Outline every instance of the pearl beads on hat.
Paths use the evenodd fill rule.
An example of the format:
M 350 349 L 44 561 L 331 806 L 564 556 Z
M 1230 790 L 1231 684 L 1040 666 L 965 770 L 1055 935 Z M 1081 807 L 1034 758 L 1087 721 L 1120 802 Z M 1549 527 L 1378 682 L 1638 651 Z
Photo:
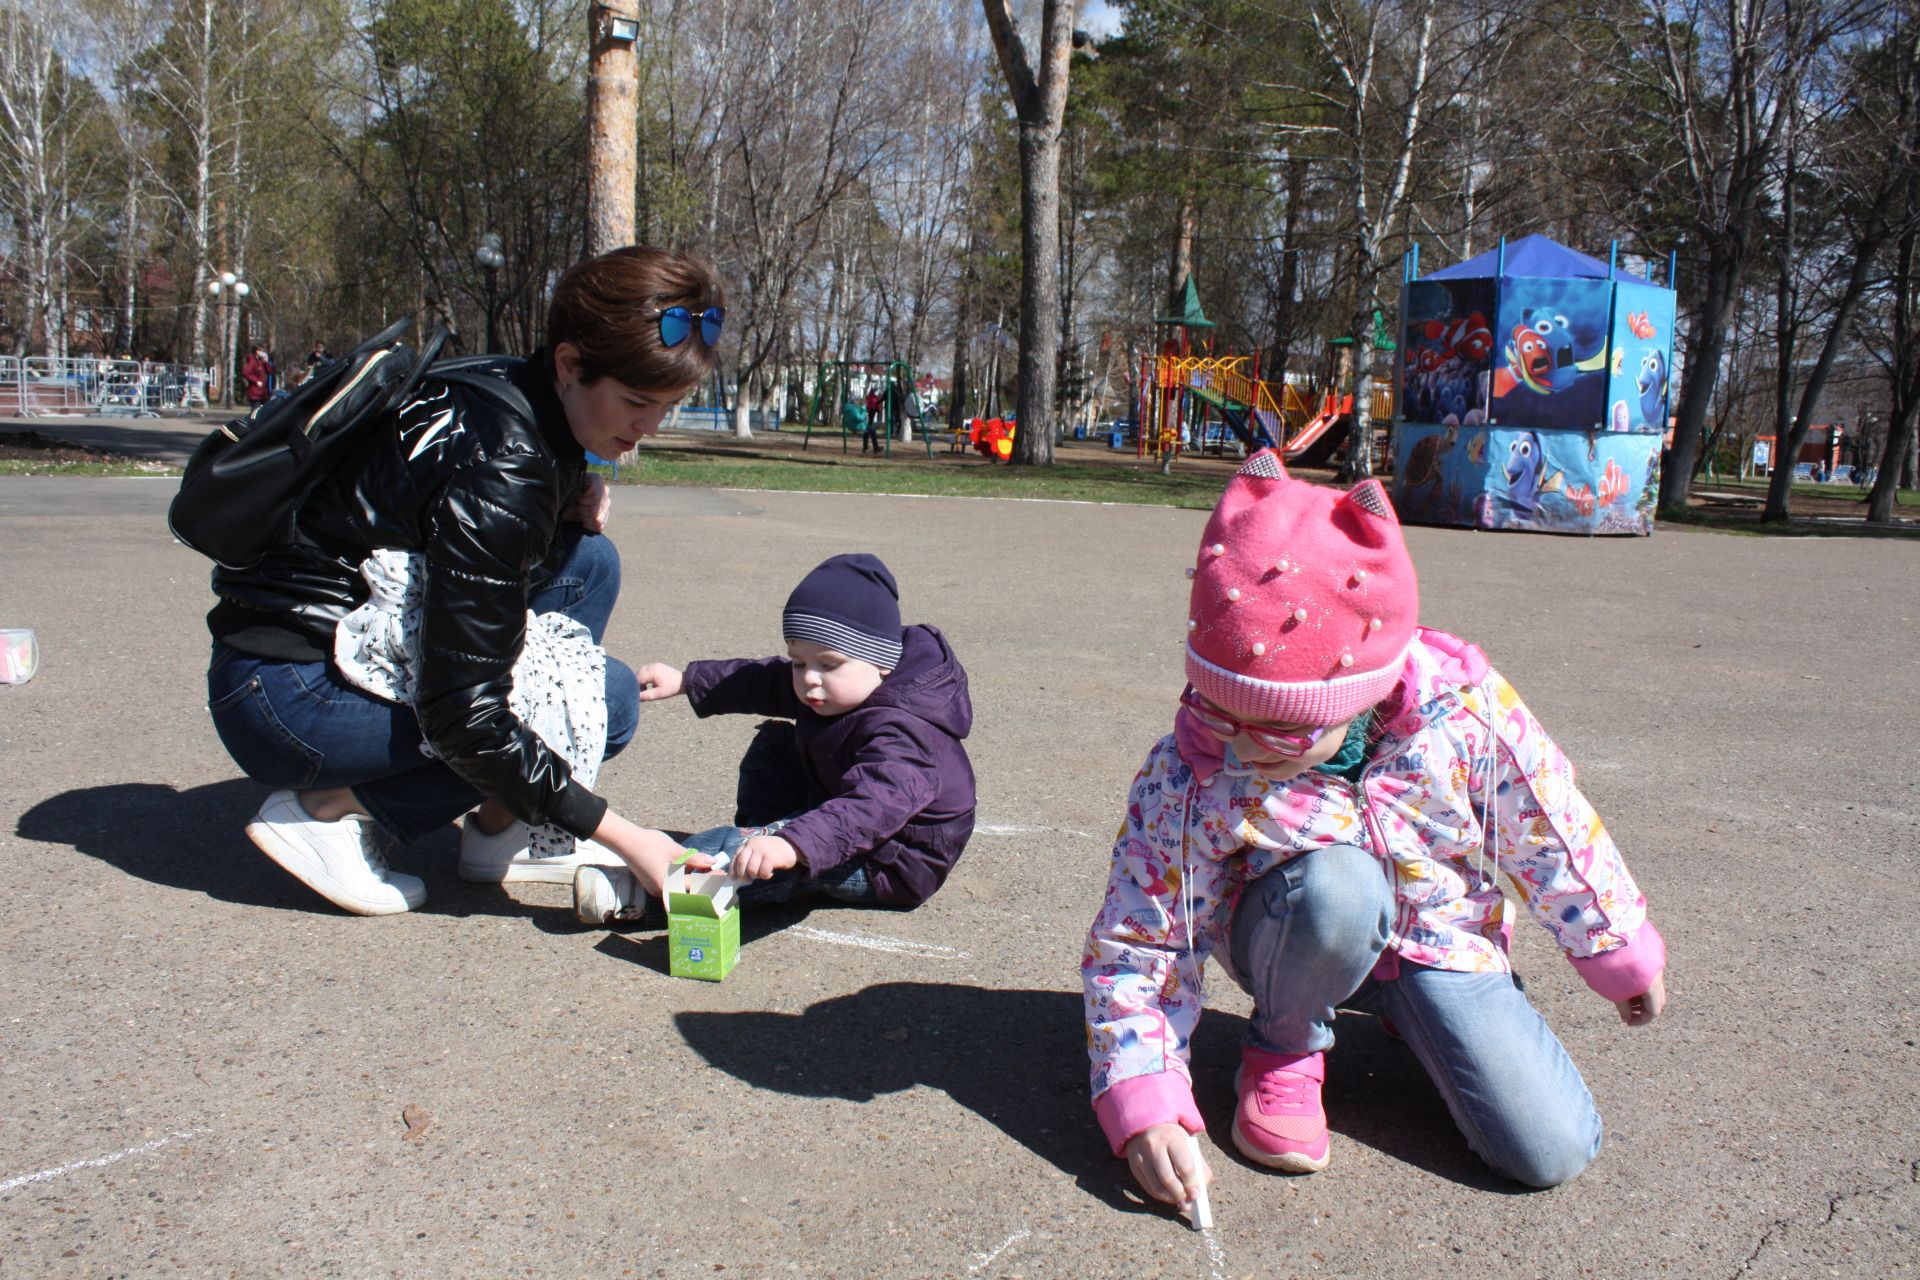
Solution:
M 1238 587 L 1228 589 L 1227 595 L 1228 601 L 1237 601 L 1241 598 L 1242 592 Z
M 1343 668 L 1347 668 L 1352 666 L 1354 661 L 1353 656 L 1349 653 L 1343 653 L 1339 660 L 1339 665 Z
M 1369 620 L 1367 625 L 1369 632 L 1376 632 L 1380 630 L 1383 624 L 1382 619 L 1375 617 Z
M 1251 647 L 1252 654 L 1257 657 L 1264 655 L 1267 646 L 1262 642 L 1255 642 Z
M 1304 623 L 1308 617 L 1308 611 L 1304 608 L 1297 608 L 1294 612 L 1292 616 L 1295 622 L 1300 623 Z
M 1214 543 L 1209 549 L 1209 553 L 1216 557 L 1224 555 L 1226 549 L 1224 543 Z

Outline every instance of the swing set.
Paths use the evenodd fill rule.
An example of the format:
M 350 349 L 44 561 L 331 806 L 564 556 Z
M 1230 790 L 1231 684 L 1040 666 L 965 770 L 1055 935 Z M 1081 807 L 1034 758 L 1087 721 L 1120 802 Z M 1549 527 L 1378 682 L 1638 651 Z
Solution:
M 903 360 L 851 359 L 819 362 L 814 398 L 807 419 L 803 450 L 809 446 L 813 429 L 831 430 L 837 423 L 844 453 L 848 452 L 848 438 L 856 433 L 845 421 L 840 408 L 852 398 L 864 408 L 866 391 L 878 385 L 880 393 L 880 421 L 872 425 L 880 440 L 882 455 L 890 458 L 892 441 L 906 425 L 905 405 L 916 392 L 913 368 Z M 922 432 L 928 458 L 934 456 L 930 432 Z

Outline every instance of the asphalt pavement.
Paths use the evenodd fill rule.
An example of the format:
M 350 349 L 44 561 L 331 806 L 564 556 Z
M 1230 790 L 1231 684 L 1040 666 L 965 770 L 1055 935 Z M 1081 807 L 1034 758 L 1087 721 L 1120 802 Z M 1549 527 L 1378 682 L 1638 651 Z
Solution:
M 1206 1236 L 1140 1200 L 1099 1136 L 1088 1105 L 1077 963 L 1131 775 L 1175 706 L 1188 563 L 1205 513 L 1040 502 L 622 488 L 613 519 L 626 577 L 608 648 L 631 662 L 775 652 L 780 603 L 804 570 L 837 550 L 876 550 L 900 577 L 906 619 L 943 626 L 972 674 L 981 829 L 946 889 L 912 914 L 831 908 L 750 916 L 740 966 L 720 985 L 667 977 L 663 935 L 579 927 L 562 886 L 484 888 L 454 878 L 454 831 L 395 853 L 431 890 L 423 911 L 381 920 L 343 916 L 254 852 L 241 829 L 263 795 L 225 756 L 204 713 L 206 563 L 165 531 L 172 480 L 0 477 L 0 625 L 35 628 L 43 666 L 31 684 L 0 688 L 0 868 L 0 1276 L 1389 1276 L 1881 1277 L 1920 1274 L 1920 992 L 1916 660 L 1920 551 L 1909 540 L 1771 539 L 1664 530 L 1650 539 L 1594 540 L 1412 529 L 1426 622 L 1480 642 L 1565 748 L 1635 871 L 1671 948 L 1668 1015 L 1628 1031 L 1524 918 L 1514 948 L 1530 993 L 1581 1067 L 1608 1125 L 1602 1155 L 1567 1187 L 1523 1193 L 1480 1167 L 1411 1056 L 1367 1018 L 1343 1018 L 1326 1094 L 1336 1145 L 1328 1172 L 1281 1178 L 1238 1159 L 1227 1138 L 1244 1001 L 1215 970 L 1195 1055 L 1216 1229 Z M 726 820 L 749 718 L 696 719 L 677 701 L 646 710 L 636 744 L 603 774 L 602 788 L 622 813 L 684 832 Z

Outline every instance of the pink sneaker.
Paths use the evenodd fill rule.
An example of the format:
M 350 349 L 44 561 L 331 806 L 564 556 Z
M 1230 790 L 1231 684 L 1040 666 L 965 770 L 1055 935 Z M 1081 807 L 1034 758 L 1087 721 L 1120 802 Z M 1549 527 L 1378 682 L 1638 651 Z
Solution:
M 1321 1100 L 1321 1086 L 1325 1076 L 1324 1054 L 1283 1055 L 1242 1047 L 1242 1064 L 1235 1078 L 1239 1102 L 1233 1125 L 1234 1144 L 1247 1158 L 1267 1167 L 1290 1173 L 1311 1173 L 1326 1169 L 1330 1159 L 1330 1139 Z

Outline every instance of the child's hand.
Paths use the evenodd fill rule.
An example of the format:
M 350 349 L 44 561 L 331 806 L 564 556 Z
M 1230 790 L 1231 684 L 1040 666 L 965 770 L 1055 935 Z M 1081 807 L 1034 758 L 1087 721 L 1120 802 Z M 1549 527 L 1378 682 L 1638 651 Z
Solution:
M 643 702 L 667 699 L 677 695 L 682 691 L 683 675 L 680 669 L 664 663 L 647 663 L 635 672 L 639 693 L 639 700 Z
M 1129 1167 L 1140 1187 L 1153 1198 L 1177 1206 L 1183 1206 L 1194 1200 L 1199 1189 L 1211 1184 L 1213 1177 L 1203 1158 L 1197 1155 L 1189 1143 L 1187 1131 L 1178 1123 L 1163 1123 L 1142 1131 L 1127 1142 L 1125 1152 Z
M 777 835 L 761 835 L 748 839 L 734 855 L 728 873 L 735 878 L 764 880 L 781 871 L 795 867 L 798 863 L 798 853 L 791 844 Z
M 1623 1022 L 1630 1027 L 1648 1025 L 1660 1015 L 1666 1002 L 1666 996 L 1663 973 L 1656 976 L 1645 993 L 1615 1003 Z

